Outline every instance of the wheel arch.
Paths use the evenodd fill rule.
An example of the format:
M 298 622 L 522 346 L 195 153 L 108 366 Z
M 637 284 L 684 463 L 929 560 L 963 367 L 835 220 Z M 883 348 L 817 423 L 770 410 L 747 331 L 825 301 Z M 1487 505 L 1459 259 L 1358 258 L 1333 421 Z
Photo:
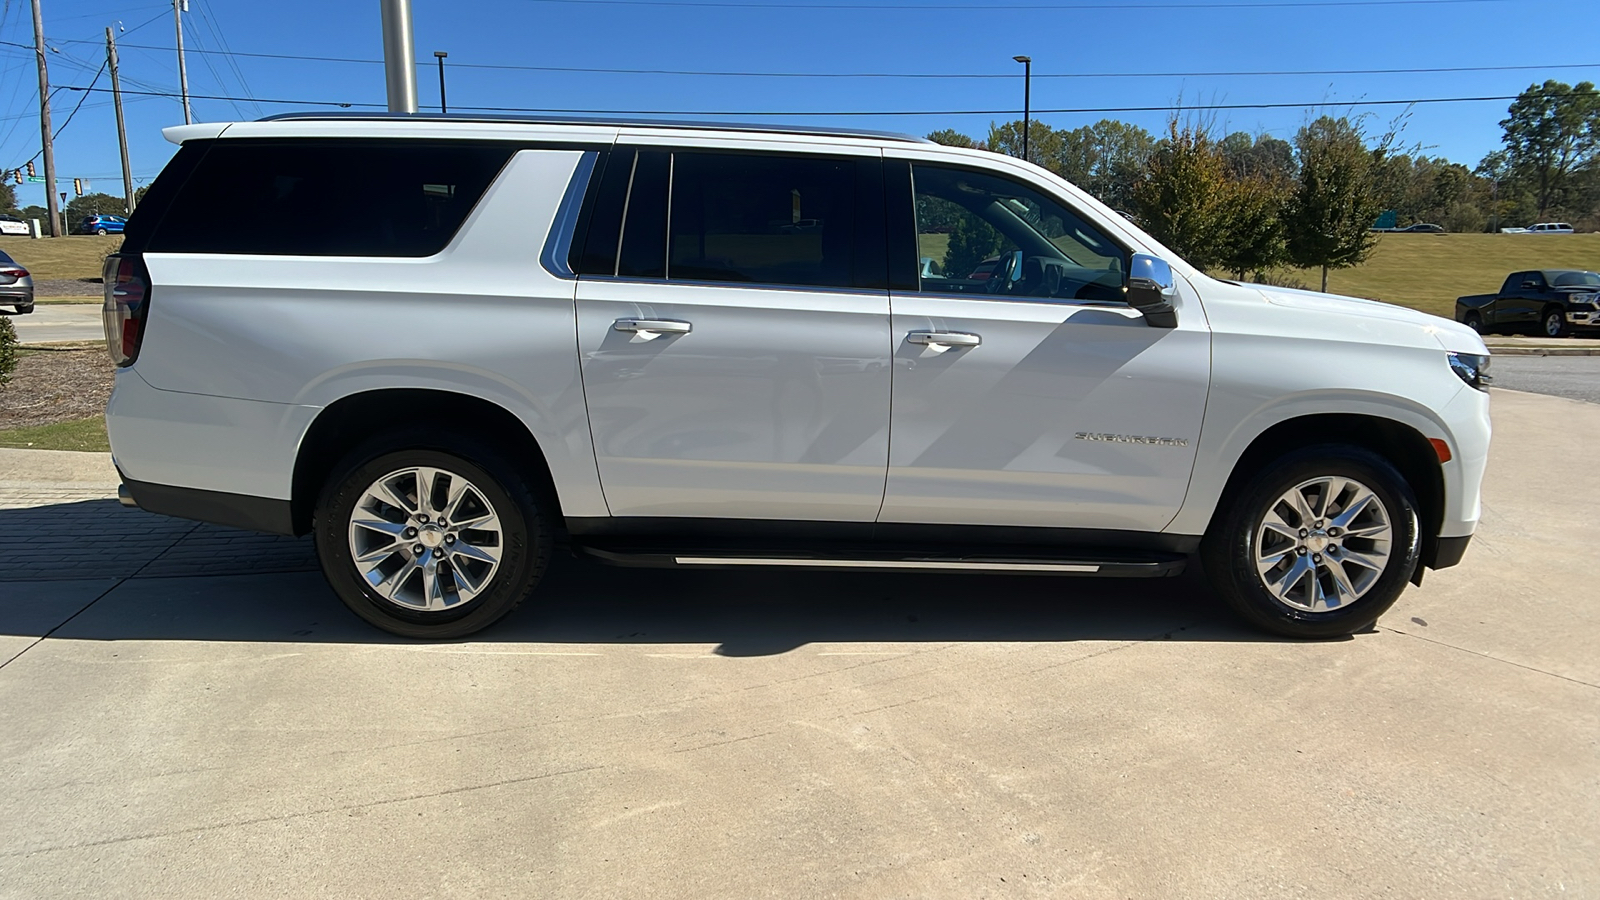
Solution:
M 545 453 L 525 423 L 505 407 L 468 394 L 429 388 L 386 388 L 348 394 L 321 410 L 306 430 L 297 453 L 292 477 L 291 518 L 296 535 L 311 531 L 313 511 L 323 485 L 341 459 L 360 444 L 387 431 L 399 430 L 395 423 L 413 417 L 420 406 L 443 420 L 454 422 L 453 433 L 467 433 L 503 448 L 512 461 L 524 464 L 539 501 L 552 511 L 551 523 L 561 522 L 561 505 Z
M 1316 444 L 1343 443 L 1364 448 L 1388 460 L 1407 481 L 1416 497 L 1422 534 L 1422 559 L 1426 564 L 1435 559 L 1439 536 L 1445 512 L 1445 474 L 1431 440 L 1407 423 L 1374 415 L 1354 413 L 1313 413 L 1290 418 L 1274 424 L 1255 437 L 1235 463 L 1208 526 L 1208 533 L 1252 474 L 1289 452 Z

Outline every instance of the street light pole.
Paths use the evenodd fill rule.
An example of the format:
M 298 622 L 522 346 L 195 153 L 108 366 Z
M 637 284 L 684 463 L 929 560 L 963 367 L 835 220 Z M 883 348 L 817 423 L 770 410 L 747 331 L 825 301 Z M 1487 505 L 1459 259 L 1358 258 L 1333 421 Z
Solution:
M 445 82 L 444 61 L 447 57 L 448 53 L 444 51 L 434 51 L 434 55 L 438 62 L 441 109 L 442 114 L 447 113 Z
M 1025 65 L 1024 114 L 1022 144 L 1023 151 L 1022 156 L 1025 161 L 1029 161 L 1029 145 L 1031 86 L 1031 57 L 1022 55 L 1012 57 L 1016 61 Z
M 410 0 L 380 0 L 388 108 L 391 113 L 415 114 L 417 110 L 417 94 L 414 64 L 413 32 Z

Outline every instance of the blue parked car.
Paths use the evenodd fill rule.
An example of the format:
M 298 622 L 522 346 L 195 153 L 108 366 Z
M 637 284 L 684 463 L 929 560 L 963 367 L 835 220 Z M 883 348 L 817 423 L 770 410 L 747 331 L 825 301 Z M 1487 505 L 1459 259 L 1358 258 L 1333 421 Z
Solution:
M 126 217 L 111 215 L 90 215 L 81 220 L 77 229 L 78 234 L 118 234 L 123 233 L 126 221 Z

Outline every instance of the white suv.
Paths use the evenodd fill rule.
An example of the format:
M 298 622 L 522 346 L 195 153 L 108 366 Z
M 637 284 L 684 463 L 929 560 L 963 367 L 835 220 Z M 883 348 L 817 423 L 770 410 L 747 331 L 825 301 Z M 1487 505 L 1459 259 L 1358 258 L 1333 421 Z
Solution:
M 455 638 L 492 624 L 532 592 L 557 544 L 622 565 L 883 569 L 1148 577 L 1173 575 L 1198 556 L 1220 596 L 1253 624 L 1287 636 L 1331 636 L 1369 626 L 1425 568 L 1455 565 L 1474 531 L 1490 433 L 1485 344 L 1465 326 L 1386 304 L 1213 280 L 1097 201 L 1042 169 L 1004 156 L 870 133 L 679 124 L 293 115 L 252 123 L 181 126 L 165 132 L 180 147 L 130 221 L 121 254 L 107 261 L 106 337 L 119 369 L 107 421 L 127 501 L 156 512 L 283 534 L 312 534 L 329 582 L 357 615 L 401 636 Z

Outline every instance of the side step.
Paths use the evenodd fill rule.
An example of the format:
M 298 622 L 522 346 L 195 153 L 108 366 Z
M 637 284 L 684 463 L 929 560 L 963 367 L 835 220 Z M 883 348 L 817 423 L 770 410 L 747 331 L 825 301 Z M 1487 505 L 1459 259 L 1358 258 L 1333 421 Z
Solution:
M 627 567 L 718 569 L 765 567 L 829 570 L 894 570 L 948 573 L 1062 575 L 1113 577 L 1167 577 L 1182 573 L 1187 558 L 1178 554 L 1143 553 L 1131 555 L 1101 553 L 1078 556 L 999 556 L 904 554 L 867 555 L 856 553 L 799 554 L 787 552 L 677 550 L 633 548 L 624 550 L 576 544 L 574 550 L 612 565 Z

